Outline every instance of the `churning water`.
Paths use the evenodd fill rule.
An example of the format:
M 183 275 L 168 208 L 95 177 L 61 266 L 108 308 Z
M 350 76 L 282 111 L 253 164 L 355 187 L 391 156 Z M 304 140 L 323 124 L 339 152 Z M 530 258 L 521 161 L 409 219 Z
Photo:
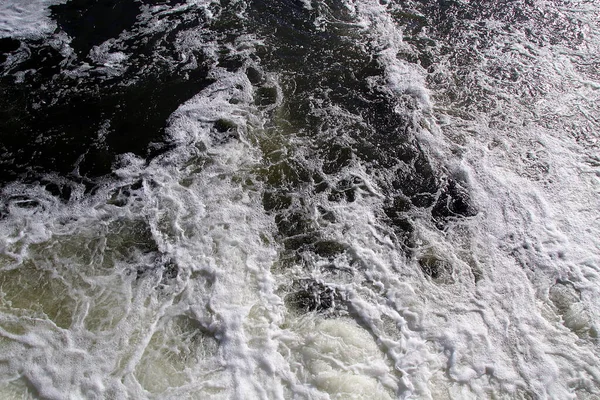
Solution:
M 0 9 L 0 398 L 96 399 L 600 399 L 600 4 L 595 0 L 122 0 L 1 0 Z

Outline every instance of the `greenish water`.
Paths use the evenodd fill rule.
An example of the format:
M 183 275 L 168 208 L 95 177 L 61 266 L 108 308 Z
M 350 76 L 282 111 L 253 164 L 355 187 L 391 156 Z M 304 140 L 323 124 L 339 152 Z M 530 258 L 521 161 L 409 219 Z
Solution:
M 598 6 L 592 2 L 332 1 L 135 1 L 117 3 L 73 1 L 0 5 L 1 94 L 0 164 L 4 170 L 0 195 L 0 397 L 58 399 L 559 399 L 593 399 L 600 393 L 597 347 L 600 285 L 598 174 Z

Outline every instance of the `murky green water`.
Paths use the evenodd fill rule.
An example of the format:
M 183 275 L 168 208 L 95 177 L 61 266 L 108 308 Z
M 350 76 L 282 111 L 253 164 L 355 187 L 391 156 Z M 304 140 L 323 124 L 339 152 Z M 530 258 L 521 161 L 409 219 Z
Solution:
M 0 5 L 1 94 L 0 163 L 3 169 L 0 202 L 0 398 L 213 399 L 592 399 L 599 395 L 598 342 L 599 291 L 598 193 L 598 7 L 594 2 L 332 1 L 203 1 L 69 2 Z

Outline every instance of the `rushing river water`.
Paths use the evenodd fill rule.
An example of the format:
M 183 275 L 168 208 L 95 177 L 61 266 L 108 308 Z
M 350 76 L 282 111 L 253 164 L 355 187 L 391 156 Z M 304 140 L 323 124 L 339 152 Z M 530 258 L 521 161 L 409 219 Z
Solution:
M 0 399 L 600 399 L 600 5 L 596 0 L 67 0 L 0 0 Z

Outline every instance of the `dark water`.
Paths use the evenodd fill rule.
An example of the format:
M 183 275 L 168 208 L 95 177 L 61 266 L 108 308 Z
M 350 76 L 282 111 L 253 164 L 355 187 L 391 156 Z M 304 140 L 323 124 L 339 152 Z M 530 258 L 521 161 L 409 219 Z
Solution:
M 2 234 L 0 272 L 4 288 L 0 336 L 8 343 L 2 359 L 22 354 L 0 371 L 8 396 L 30 393 L 35 398 L 515 398 L 594 398 L 599 392 L 597 353 L 600 280 L 598 246 L 597 156 L 598 6 L 592 2 L 480 1 L 115 1 L 71 0 L 50 5 L 39 18 L 53 28 L 36 35 L 13 33 L 0 38 L 0 169 Z M 34 336 L 32 348 L 19 347 Z

